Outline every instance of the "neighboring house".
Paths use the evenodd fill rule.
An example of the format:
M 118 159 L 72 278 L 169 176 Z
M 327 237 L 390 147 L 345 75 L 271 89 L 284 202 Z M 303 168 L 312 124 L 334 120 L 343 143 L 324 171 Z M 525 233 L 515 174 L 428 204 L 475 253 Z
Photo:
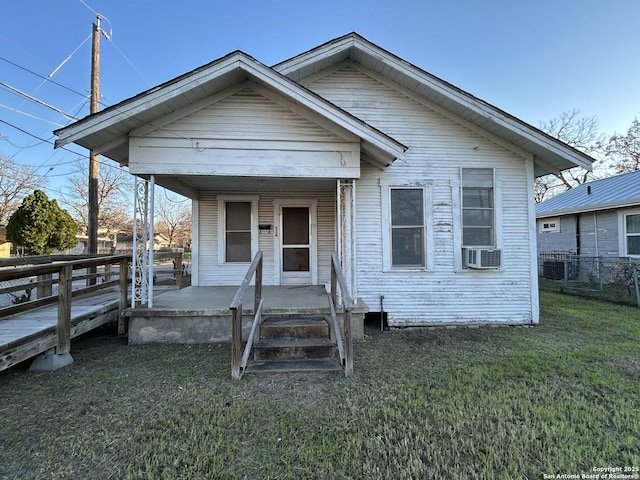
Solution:
M 167 249 L 171 246 L 168 237 L 161 233 L 155 233 L 154 236 L 154 250 Z
M 587 257 L 640 257 L 640 170 L 580 185 L 541 203 L 536 206 L 538 249 L 538 253 L 570 253 Z
M 133 246 L 134 240 L 132 235 L 124 232 L 120 232 L 114 235 L 115 252 L 120 253 L 128 253 L 133 251 Z M 156 233 L 154 236 L 154 250 L 157 251 L 162 249 L 166 249 L 170 247 L 168 238 L 163 233 Z
M 89 239 L 87 235 L 81 235 L 77 234 L 76 237 L 78 241 L 76 246 L 61 253 L 69 255 L 79 255 L 88 254 L 89 250 Z M 113 242 L 110 238 L 106 237 L 98 237 L 97 242 L 98 254 L 111 254 L 113 251 Z
M 58 146 L 74 142 L 129 167 L 129 172 L 193 199 L 192 286 L 239 285 L 258 249 L 264 252 L 263 282 L 268 285 L 329 284 L 331 252 L 337 251 L 352 292 L 373 311 L 385 310 L 390 326 L 538 323 L 538 309 L 534 177 L 575 166 L 589 168 L 593 159 L 518 119 L 407 62 L 354 33 L 336 39 L 269 68 L 243 52 L 234 52 L 55 132 Z

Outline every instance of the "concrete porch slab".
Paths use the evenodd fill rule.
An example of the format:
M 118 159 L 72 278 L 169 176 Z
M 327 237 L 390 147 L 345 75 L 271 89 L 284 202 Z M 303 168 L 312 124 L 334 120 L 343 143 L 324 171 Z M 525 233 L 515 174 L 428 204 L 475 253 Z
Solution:
M 169 290 L 155 297 L 152 308 L 140 307 L 125 310 L 125 316 L 129 317 L 128 339 L 130 344 L 155 343 L 204 343 L 227 342 L 231 340 L 231 313 L 229 307 L 237 290 L 234 286 L 198 287 L 193 286 L 178 290 Z M 322 286 L 263 286 L 263 316 L 284 315 L 330 315 L 330 310 L 326 288 Z M 243 298 L 243 339 L 249 333 L 254 314 L 254 288 L 250 287 Z M 363 339 L 364 314 L 368 311 L 368 306 L 360 301 L 352 314 L 352 333 L 354 339 Z M 342 323 L 341 309 L 338 309 L 338 321 Z

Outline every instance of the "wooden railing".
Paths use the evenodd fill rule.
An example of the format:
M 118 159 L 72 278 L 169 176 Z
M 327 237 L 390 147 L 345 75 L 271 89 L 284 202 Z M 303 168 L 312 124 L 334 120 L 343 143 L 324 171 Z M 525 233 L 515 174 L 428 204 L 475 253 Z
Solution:
M 66 353 L 70 350 L 71 330 L 71 305 L 74 298 L 110 288 L 115 286 L 119 286 L 119 333 L 123 334 L 124 324 L 122 313 L 127 308 L 128 284 L 128 267 L 131 255 L 112 255 L 85 258 L 67 261 L 51 261 L 55 259 L 70 257 L 49 257 L 49 263 L 0 269 L 0 285 L 4 285 L 8 282 L 35 277 L 37 281 L 0 288 L 0 293 L 4 294 L 33 287 L 38 289 L 37 299 L 30 300 L 30 296 L 6 307 L 0 308 L 0 318 L 5 316 L 23 312 L 47 305 L 57 303 L 57 324 L 56 328 L 57 340 L 56 353 Z M 83 280 L 85 285 L 91 283 L 95 284 L 73 289 L 73 281 Z M 91 273 L 74 276 L 73 271 L 84 270 Z M 47 261 L 43 256 L 31 260 L 35 263 Z M 119 270 L 116 279 L 112 268 L 116 264 Z M 53 294 L 53 287 L 57 283 L 57 294 Z M 25 258 L 23 262 L 29 262 L 29 258 Z M 104 267 L 99 272 L 98 267 Z
M 349 377 L 353 376 L 353 351 L 351 327 L 351 322 L 352 310 L 354 306 L 341 267 L 337 252 L 333 252 L 332 257 L 331 280 L 331 289 L 329 299 L 331 314 L 331 334 L 338 347 L 341 363 L 344 370 L 345 376 Z M 336 308 L 338 304 L 338 287 L 339 285 L 343 310 L 344 338 L 343 340 L 337 319 Z
M 244 371 L 252 346 L 254 339 L 259 337 L 259 329 L 262 322 L 262 308 L 263 304 L 262 293 L 262 278 L 263 256 L 262 251 L 258 251 L 251 264 L 242 282 L 235 295 L 230 307 L 232 320 L 231 330 L 232 344 L 231 374 L 234 379 L 240 379 Z M 254 288 L 255 292 L 254 297 L 254 318 L 244 351 L 242 353 L 242 301 L 247 288 L 255 273 L 255 279 Z
M 175 285 L 178 289 L 182 288 L 183 282 L 182 278 L 184 274 L 183 261 L 183 256 L 182 252 L 154 252 L 154 262 L 158 261 L 171 259 L 173 265 L 173 269 L 172 273 L 174 277 L 175 281 Z

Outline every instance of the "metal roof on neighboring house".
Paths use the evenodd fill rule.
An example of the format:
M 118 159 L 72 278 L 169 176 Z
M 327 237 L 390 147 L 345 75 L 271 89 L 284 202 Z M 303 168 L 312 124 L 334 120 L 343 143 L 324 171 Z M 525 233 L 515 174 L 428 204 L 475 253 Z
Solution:
M 599 210 L 626 207 L 640 206 L 640 170 L 583 184 L 536 205 L 536 217 L 540 218 Z

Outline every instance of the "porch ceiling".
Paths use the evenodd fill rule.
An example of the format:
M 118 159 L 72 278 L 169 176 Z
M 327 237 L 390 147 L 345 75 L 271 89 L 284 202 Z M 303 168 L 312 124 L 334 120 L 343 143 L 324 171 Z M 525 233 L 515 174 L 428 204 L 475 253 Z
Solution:
M 243 177 L 202 176 L 155 176 L 155 183 L 170 190 L 192 199 L 196 199 L 201 191 L 238 192 L 236 191 L 251 192 L 306 191 L 336 191 L 336 179 L 328 179 L 287 178 Z

